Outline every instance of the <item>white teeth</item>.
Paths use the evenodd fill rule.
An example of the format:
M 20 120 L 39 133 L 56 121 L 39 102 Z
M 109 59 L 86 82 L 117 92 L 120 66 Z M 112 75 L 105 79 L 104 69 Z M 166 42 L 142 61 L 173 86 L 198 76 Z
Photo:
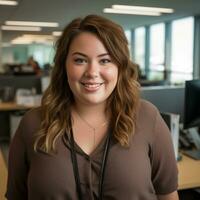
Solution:
M 87 83 L 83 84 L 85 87 L 90 88 L 95 88 L 100 86 L 102 84 L 98 83 L 100 84 L 88 84 Z

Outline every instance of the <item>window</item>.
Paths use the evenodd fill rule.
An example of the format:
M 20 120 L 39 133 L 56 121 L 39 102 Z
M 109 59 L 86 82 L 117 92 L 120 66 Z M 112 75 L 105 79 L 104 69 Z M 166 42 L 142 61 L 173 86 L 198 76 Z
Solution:
M 130 54 L 131 55 L 132 55 L 131 50 L 131 30 L 125 30 L 125 35 L 128 41 L 128 46 Z
M 140 68 L 143 74 L 145 70 L 145 27 L 140 27 L 135 29 L 135 37 L 134 42 L 135 40 L 134 49 L 134 62 L 138 64 L 139 64 Z
M 151 25 L 150 28 L 150 47 L 149 66 L 149 79 L 158 80 L 164 79 L 164 72 L 165 66 L 164 67 L 165 52 L 165 27 L 164 23 L 158 23 L 160 24 Z
M 171 82 L 176 83 L 184 82 L 186 80 L 192 79 L 193 75 L 193 48 L 194 28 L 194 18 L 192 17 L 182 19 L 173 21 L 172 24 L 172 45 L 171 66 L 171 77 L 170 75 Z

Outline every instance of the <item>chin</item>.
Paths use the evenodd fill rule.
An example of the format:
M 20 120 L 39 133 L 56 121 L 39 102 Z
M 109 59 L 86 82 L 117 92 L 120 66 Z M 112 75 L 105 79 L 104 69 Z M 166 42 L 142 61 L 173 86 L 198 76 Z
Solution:
M 97 99 L 94 98 L 90 99 L 86 99 L 82 100 L 87 104 L 90 105 L 94 105 L 105 104 L 106 103 L 106 99 Z

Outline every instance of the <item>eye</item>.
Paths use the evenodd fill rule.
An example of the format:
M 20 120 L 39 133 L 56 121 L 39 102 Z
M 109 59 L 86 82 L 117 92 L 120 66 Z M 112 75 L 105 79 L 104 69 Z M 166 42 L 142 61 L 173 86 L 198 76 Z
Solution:
M 87 60 L 82 58 L 75 58 L 74 61 L 76 64 L 82 64 L 87 63 Z
M 103 59 L 101 59 L 100 62 L 102 64 L 110 63 L 111 61 L 111 59 L 105 58 Z

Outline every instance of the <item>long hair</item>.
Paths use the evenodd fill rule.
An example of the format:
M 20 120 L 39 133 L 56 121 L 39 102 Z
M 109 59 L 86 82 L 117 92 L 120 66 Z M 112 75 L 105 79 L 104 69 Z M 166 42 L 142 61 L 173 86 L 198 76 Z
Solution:
M 82 19 L 79 17 L 66 26 L 61 36 L 56 43 L 56 53 L 54 59 L 55 66 L 53 67 L 50 84 L 43 96 L 41 105 L 42 117 L 41 128 L 38 133 L 34 145 L 35 152 L 39 149 L 49 153 L 56 150 L 56 142 L 58 138 L 67 132 L 69 133 L 72 128 L 71 119 L 71 107 L 74 102 L 73 95 L 68 83 L 65 65 L 66 65 L 66 60 L 71 42 L 78 35 L 83 32 L 90 32 L 96 35 L 103 44 L 118 67 L 118 80 L 115 88 L 107 101 L 107 106 L 112 114 L 110 124 L 114 138 L 123 146 L 128 146 L 129 144 L 130 138 L 135 132 L 136 111 L 138 106 L 139 92 L 139 85 L 137 81 L 137 70 L 135 66 L 131 61 L 128 47 L 128 43 L 123 30 L 119 25 L 103 17 L 95 15 L 89 15 Z

